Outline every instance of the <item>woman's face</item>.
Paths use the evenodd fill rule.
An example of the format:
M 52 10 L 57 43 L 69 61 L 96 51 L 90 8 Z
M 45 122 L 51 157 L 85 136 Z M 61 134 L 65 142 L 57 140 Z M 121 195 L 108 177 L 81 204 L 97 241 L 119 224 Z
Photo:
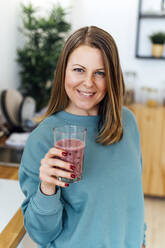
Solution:
M 69 104 L 65 110 L 73 114 L 82 115 L 97 115 L 100 101 L 103 99 L 106 93 L 106 88 L 105 71 L 102 54 L 100 50 L 86 45 L 82 45 L 77 48 L 71 53 L 69 57 L 68 62 L 66 69 L 65 82 L 65 89 L 68 96 L 70 100 Z

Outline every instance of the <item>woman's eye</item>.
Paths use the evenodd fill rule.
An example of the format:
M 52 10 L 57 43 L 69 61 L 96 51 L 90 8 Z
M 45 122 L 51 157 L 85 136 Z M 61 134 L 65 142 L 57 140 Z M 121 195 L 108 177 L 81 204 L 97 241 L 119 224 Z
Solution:
M 74 68 L 74 71 L 77 72 L 83 72 L 83 69 L 81 68 Z
M 105 72 L 101 71 L 97 71 L 95 74 L 98 76 L 103 77 L 105 77 Z

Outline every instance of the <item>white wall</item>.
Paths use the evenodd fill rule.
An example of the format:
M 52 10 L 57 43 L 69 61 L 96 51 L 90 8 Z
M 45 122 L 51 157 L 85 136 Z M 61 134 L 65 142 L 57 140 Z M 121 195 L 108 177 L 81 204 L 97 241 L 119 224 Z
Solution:
M 18 5 L 19 1 L 18 0 L 12 1 L 13 0 L 9 0 L 7 1 L 0 1 L 0 76 L 0 90 L 1 88 L 12 87 L 16 87 L 18 84 L 19 79 L 18 78 L 18 69 L 15 61 L 16 55 L 16 49 L 18 38 L 17 26 L 18 22 L 18 17 L 17 19 L 18 11 Z
M 135 59 L 135 46 L 137 22 L 138 4 L 138 0 L 98 0 L 61 0 L 60 3 L 65 7 L 72 6 L 72 10 L 70 12 L 70 19 L 73 25 L 73 30 L 86 25 L 96 25 L 110 32 L 115 39 L 118 47 L 123 70 L 131 70 L 136 71 L 138 75 L 137 84 L 140 88 L 141 85 L 148 86 L 157 87 L 161 88 L 162 82 L 165 82 L 165 60 L 156 60 L 158 61 L 151 60 Z M 16 57 L 16 47 L 20 46 L 23 42 L 17 30 L 17 27 L 20 22 L 20 6 L 21 0 L 6 0 L 4 1 L 0 1 L 0 28 L 1 32 L 0 47 L 0 69 L 1 73 L 0 82 L 0 89 L 6 87 L 17 87 L 19 82 L 18 67 L 14 60 Z M 58 1 L 33 0 L 31 2 L 38 6 L 42 6 L 47 9 L 52 3 L 56 3 Z M 149 41 L 147 46 L 148 52 L 151 48 Z M 29 2 L 28 0 L 22 2 Z
M 8 88 L 17 88 L 19 84 L 20 80 L 19 75 L 19 67 L 16 61 L 16 49 L 24 45 L 24 40 L 21 34 L 19 33 L 18 28 L 21 24 L 21 6 L 20 8 L 21 3 L 27 3 L 31 2 L 35 6 L 41 7 L 41 10 L 45 9 L 45 14 L 52 6 L 52 5 L 58 2 L 57 0 L 6 0 L 4 1 L 0 1 L 0 90 Z M 59 0 L 62 6 L 67 8 L 69 4 L 69 0 Z

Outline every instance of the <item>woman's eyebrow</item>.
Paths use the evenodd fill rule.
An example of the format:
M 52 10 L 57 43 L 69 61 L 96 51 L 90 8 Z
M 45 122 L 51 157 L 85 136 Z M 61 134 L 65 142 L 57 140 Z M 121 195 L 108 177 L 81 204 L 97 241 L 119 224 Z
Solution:
M 80 66 L 84 68 L 85 69 L 86 69 L 83 65 L 77 64 L 73 64 L 73 66 Z
M 86 67 L 82 65 L 78 64 L 73 64 L 73 66 L 80 66 L 84 68 L 85 70 L 86 68 Z M 103 68 L 97 68 L 96 71 L 101 70 L 105 70 L 104 66 Z
M 98 70 L 106 70 L 103 68 L 97 68 L 99 69 L 95 69 Z

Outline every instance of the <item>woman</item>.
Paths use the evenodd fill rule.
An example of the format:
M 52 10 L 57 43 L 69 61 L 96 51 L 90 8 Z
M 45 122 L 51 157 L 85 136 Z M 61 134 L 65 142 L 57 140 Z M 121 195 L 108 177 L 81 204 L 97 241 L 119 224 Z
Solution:
M 141 177 L 142 172 L 140 142 L 139 134 L 134 115 L 123 105 L 124 83 L 117 48 L 111 35 L 98 27 L 91 26 L 82 28 L 73 33 L 67 40 L 60 57 L 56 71 L 51 97 L 45 120 L 32 132 L 25 148 L 19 173 L 20 184 L 26 198 L 22 206 L 25 227 L 32 239 L 42 247 L 61 248 L 140 248 L 145 246 L 144 202 Z M 75 178 L 74 165 L 63 161 L 67 153 L 63 150 L 53 148 L 53 138 L 52 129 L 57 126 L 63 126 L 67 124 L 78 125 L 87 128 L 87 137 L 84 162 L 83 178 L 80 182 L 67 184 L 57 178 Z M 55 156 L 63 159 L 57 159 Z

